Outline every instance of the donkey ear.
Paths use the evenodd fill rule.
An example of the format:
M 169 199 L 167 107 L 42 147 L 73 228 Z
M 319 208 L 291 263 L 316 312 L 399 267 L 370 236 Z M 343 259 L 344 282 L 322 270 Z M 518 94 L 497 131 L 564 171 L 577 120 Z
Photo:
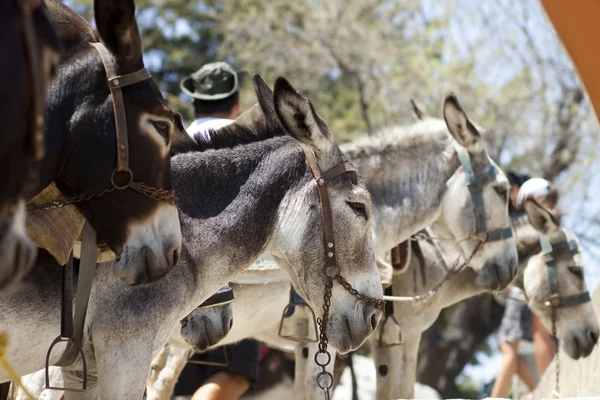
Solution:
M 140 36 L 135 16 L 135 4 L 133 0 L 94 0 L 94 13 L 98 32 L 103 42 L 115 58 L 120 73 L 132 72 L 143 67 L 142 48 Z
M 451 134 L 457 142 L 467 149 L 470 154 L 476 154 L 480 153 L 484 150 L 481 135 L 469 120 L 466 114 L 463 110 L 455 94 L 451 93 L 445 99 L 443 107 L 443 114 L 447 127 Z
M 410 99 L 410 102 L 414 117 L 417 119 L 415 120 L 423 120 L 425 114 L 417 104 L 414 99 Z
M 528 197 L 525 201 L 524 208 L 530 223 L 537 231 L 550 238 L 552 238 L 561 233 L 561 228 L 560 223 L 556 217 L 548 210 L 541 205 L 532 197 Z
M 300 142 L 313 148 L 316 152 L 327 153 L 331 150 L 334 142 L 333 136 L 324 120 L 317 114 L 309 100 L 296 91 L 285 78 L 279 77 L 275 83 L 274 96 L 274 107 L 279 120 L 290 135 Z
M 274 95 L 272 90 L 266 83 L 259 74 L 254 74 L 252 78 L 254 89 L 257 96 L 258 103 L 264 115 L 269 119 L 273 118 L 277 118 L 273 99 Z

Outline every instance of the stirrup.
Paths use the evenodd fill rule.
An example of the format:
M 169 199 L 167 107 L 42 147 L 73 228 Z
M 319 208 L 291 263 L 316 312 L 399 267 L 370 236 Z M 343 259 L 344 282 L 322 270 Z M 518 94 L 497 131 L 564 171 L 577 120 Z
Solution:
M 402 339 L 402 335 L 399 324 L 394 314 L 391 314 L 386 316 L 381 327 L 380 328 L 380 332 L 379 336 L 378 343 L 380 347 L 391 347 L 400 345 L 403 343 Z M 398 339 L 390 342 L 385 342 L 384 339 L 385 328 L 389 320 L 391 320 L 398 331 Z
M 224 306 L 233 302 L 234 298 L 234 294 L 232 288 L 227 284 L 222 287 L 214 294 L 204 301 L 198 308 L 207 308 L 220 306 Z
M 52 390 L 57 390 L 73 392 L 83 392 L 87 390 L 87 366 L 86 359 L 81 346 L 73 338 L 65 337 L 59 335 L 51 344 L 48 351 L 46 355 L 45 366 L 45 388 Z M 50 385 L 49 369 L 50 365 L 50 358 L 52 350 L 58 343 L 67 343 L 67 349 L 71 346 L 75 346 L 77 353 L 81 356 L 83 365 L 83 381 L 81 389 L 76 388 L 58 387 Z
M 278 337 L 288 340 L 301 343 L 312 342 L 317 342 L 318 338 L 317 323 L 315 315 L 313 311 L 304 300 L 296 292 L 292 287 L 290 291 L 290 300 L 283 311 L 278 331 Z M 296 311 L 296 307 L 307 311 L 307 312 L 312 318 L 314 330 L 314 338 L 311 338 L 308 333 L 311 327 L 307 327 L 307 335 L 295 335 L 295 331 L 292 327 L 288 327 L 288 329 L 284 329 L 285 324 Z M 284 331 L 293 332 L 290 334 L 283 334 Z
M 187 361 L 187 363 L 200 365 L 215 366 L 220 366 L 225 367 L 229 366 L 229 362 L 227 352 L 227 346 L 221 346 L 220 348 L 223 350 L 224 360 L 223 362 L 214 361 L 198 360 L 192 360 L 191 358 L 195 354 L 203 354 L 201 353 L 192 352 L 189 357 Z

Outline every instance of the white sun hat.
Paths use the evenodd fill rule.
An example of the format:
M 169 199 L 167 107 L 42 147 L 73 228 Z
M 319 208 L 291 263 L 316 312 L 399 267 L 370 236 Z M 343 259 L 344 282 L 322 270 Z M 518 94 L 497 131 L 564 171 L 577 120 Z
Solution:
M 532 178 L 523 183 L 520 188 L 518 194 L 517 199 L 517 203 L 519 207 L 520 207 L 525 199 L 530 196 L 539 197 L 543 197 L 549 194 L 551 190 L 550 186 L 551 184 L 550 182 L 542 178 Z

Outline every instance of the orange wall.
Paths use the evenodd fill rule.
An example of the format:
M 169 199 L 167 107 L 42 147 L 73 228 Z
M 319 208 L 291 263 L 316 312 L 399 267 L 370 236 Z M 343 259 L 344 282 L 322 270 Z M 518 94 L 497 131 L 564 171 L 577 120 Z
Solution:
M 546 11 L 558 34 L 576 67 L 588 94 L 593 104 L 596 116 L 600 116 L 600 0 L 541 0 Z

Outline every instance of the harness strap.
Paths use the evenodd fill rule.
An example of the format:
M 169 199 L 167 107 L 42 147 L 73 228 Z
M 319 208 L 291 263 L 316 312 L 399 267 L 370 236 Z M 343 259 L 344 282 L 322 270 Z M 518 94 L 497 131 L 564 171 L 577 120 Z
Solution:
M 72 329 L 72 336 L 64 336 L 74 338 L 68 344 L 62 356 L 54 365 L 56 366 L 67 367 L 73 364 L 78 357 L 83 339 L 83 333 L 88 304 L 96 268 L 97 254 L 96 233 L 90 223 L 86 221 L 82 234 L 82 247 L 78 280 L 77 285 L 77 292 L 75 298 L 75 302 L 74 321 Z M 63 310 L 63 317 L 66 317 L 66 313 L 72 312 L 71 309 Z
M 109 87 L 113 100 L 113 109 L 115 117 L 117 149 L 117 172 L 128 172 L 132 180 L 131 172 L 129 168 L 129 157 L 127 127 L 126 115 L 122 91 L 122 87 L 128 86 L 151 78 L 151 76 L 148 70 L 145 68 L 129 74 L 121 75 L 117 75 L 116 67 L 112 60 L 109 52 L 102 43 L 90 43 L 98 52 L 104 66 L 109 83 Z
M 547 236 L 541 234 L 539 239 L 547 269 L 548 282 L 550 294 L 547 304 L 555 308 L 562 308 L 576 306 L 591 301 L 589 290 L 575 295 L 565 296 L 560 296 L 558 281 L 558 274 L 556 262 L 555 263 L 556 253 L 563 251 L 567 251 L 574 255 L 579 252 L 577 243 L 574 239 L 567 241 L 566 239 L 553 246 Z
M 221 288 L 214 294 L 204 301 L 199 307 L 202 308 L 208 308 L 212 307 L 225 305 L 233 302 L 234 298 L 234 294 L 232 288 L 227 284 Z
M 61 308 L 61 337 L 66 338 L 71 338 L 73 335 L 73 298 L 74 294 L 73 281 L 73 253 L 71 252 L 68 262 L 63 266 L 62 271 L 63 281 L 62 279 Z
M 484 173 L 480 175 L 476 175 L 474 171 L 469 153 L 466 149 L 453 139 L 452 143 L 458 156 L 466 176 L 467 186 L 470 192 L 473 204 L 476 226 L 476 236 L 483 242 L 492 242 L 504 240 L 512 237 L 513 233 L 510 225 L 502 229 L 487 230 L 487 225 L 485 211 L 485 205 L 483 197 L 483 189 L 486 184 L 495 179 L 498 169 L 497 165 L 486 155 L 489 165 Z
M 347 172 L 356 172 L 354 166 L 350 163 L 341 164 L 324 173 L 321 170 L 317 162 L 314 152 L 303 147 L 305 155 L 317 184 L 318 192 L 321 208 L 322 217 L 324 224 L 324 241 L 326 257 L 325 256 L 326 270 L 326 275 L 331 278 L 337 277 L 340 271 L 336 261 L 335 244 L 334 238 L 332 214 L 329 198 L 327 191 L 327 184 L 340 175 Z
M 308 305 L 305 301 L 296 291 L 293 286 L 291 286 L 288 306 L 285 310 L 284 315 L 285 318 L 291 317 L 294 314 L 296 305 L 308 306 Z

